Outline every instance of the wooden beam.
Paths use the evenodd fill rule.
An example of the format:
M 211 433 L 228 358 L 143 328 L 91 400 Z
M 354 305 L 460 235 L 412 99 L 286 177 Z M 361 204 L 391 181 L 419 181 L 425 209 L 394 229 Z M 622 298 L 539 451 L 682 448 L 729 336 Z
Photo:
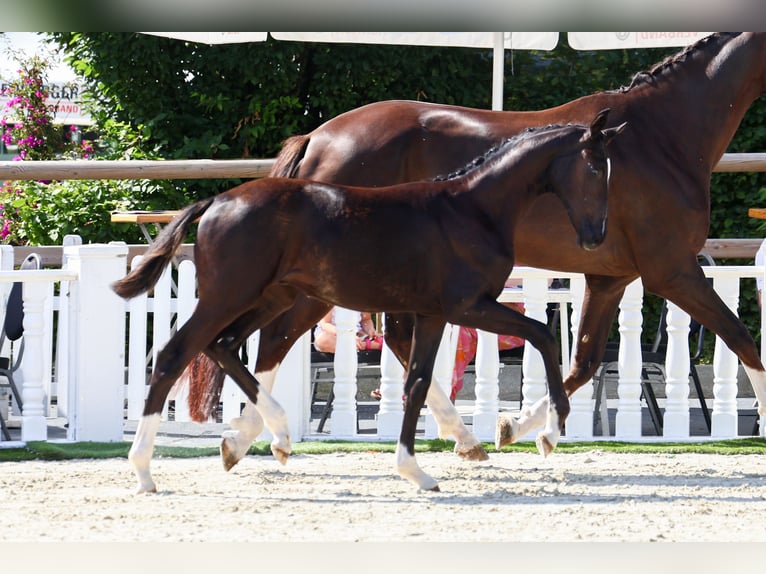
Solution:
M 711 238 L 706 241 L 703 251 L 710 255 L 715 259 L 721 259 L 734 258 L 753 259 L 764 238 L 730 238 L 726 239 L 716 238 Z

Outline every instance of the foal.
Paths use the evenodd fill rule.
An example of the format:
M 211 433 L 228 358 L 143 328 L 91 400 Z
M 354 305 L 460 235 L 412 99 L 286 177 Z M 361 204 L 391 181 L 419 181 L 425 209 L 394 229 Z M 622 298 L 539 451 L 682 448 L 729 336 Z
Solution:
M 204 352 L 230 376 L 257 408 L 274 437 L 271 447 L 276 458 L 284 463 L 292 450 L 284 412 L 248 371 L 237 352 L 248 336 L 291 307 L 300 294 L 335 305 L 364 311 L 409 312 L 417 316 L 405 388 L 405 413 L 396 456 L 397 472 L 424 490 L 438 490 L 437 482 L 419 468 L 413 454 L 417 419 L 425 400 L 441 335 L 446 322 L 524 337 L 541 352 L 546 368 L 550 398 L 545 429 L 538 436 L 538 448 L 546 455 L 556 444 L 570 407 L 563 389 L 556 342 L 545 325 L 496 302 L 514 263 L 513 239 L 516 223 L 537 195 L 550 191 L 562 200 L 583 248 L 595 249 L 605 238 L 609 165 L 605 146 L 625 126 L 604 130 L 608 110 L 603 110 L 588 125 L 553 126 L 529 130 L 480 157 L 454 177 L 382 188 L 356 188 L 295 179 L 272 178 L 250 181 L 227 192 L 189 206 L 161 232 L 137 267 L 112 287 L 121 296 L 128 299 L 152 288 L 194 221 L 201 216 L 195 247 L 199 300 L 194 313 L 158 354 L 145 407 L 129 457 L 139 481 L 139 492 L 156 491 L 149 467 L 163 404 L 171 387 L 197 353 Z

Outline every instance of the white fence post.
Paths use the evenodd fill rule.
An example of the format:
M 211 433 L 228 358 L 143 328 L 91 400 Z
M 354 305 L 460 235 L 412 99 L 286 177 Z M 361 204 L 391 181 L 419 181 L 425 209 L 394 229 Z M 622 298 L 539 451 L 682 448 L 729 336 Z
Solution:
M 381 353 L 381 373 L 380 386 L 381 398 L 378 416 L 378 438 L 394 439 L 399 436 L 403 419 L 402 401 L 404 369 L 394 354 L 387 345 L 385 339 Z M 384 314 L 384 322 L 388 319 Z
M 713 392 L 714 396 L 714 404 L 711 416 L 711 436 L 718 438 L 732 438 L 738 436 L 737 386 L 738 358 L 725 344 L 721 338 L 716 336 L 713 362 L 714 378 Z M 714 287 L 725 304 L 736 314 L 737 312 L 739 289 L 739 279 L 730 277 L 714 277 Z
M 498 338 L 497 334 L 477 330 L 477 350 L 475 360 L 475 403 L 473 421 L 473 432 L 479 440 L 486 441 L 494 440 L 496 426 L 499 409 L 499 378 L 500 368 Z
M 123 438 L 124 406 L 125 305 L 123 300 L 112 291 L 111 283 L 125 275 L 128 248 L 124 245 L 84 245 L 64 248 L 68 268 L 77 272 L 79 280 L 71 284 L 70 295 L 71 312 L 70 317 L 74 374 L 69 391 L 69 439 L 77 441 L 121 442 Z
M 667 330 L 668 338 L 665 371 L 666 404 L 663 422 L 663 436 L 671 438 L 686 438 L 690 435 L 689 390 L 690 357 L 689 352 L 689 334 L 690 316 L 668 300 L 667 305 Z
M 432 374 L 431 384 L 440 386 L 443 391 L 449 396 L 451 389 L 451 383 L 454 364 L 454 352 L 452 352 L 451 337 L 453 331 L 451 325 L 447 324 L 444 328 L 435 360 L 434 368 Z M 427 438 L 434 438 L 438 437 L 438 425 L 430 409 L 426 409 L 424 436 Z
M 633 438 L 640 437 L 642 433 L 641 408 L 641 373 L 642 365 L 641 344 L 643 287 L 640 279 L 636 279 L 626 287 L 620 306 L 619 321 L 620 341 L 618 355 L 618 371 L 619 375 L 618 390 L 618 407 L 615 425 L 615 438 Z
M 147 329 L 148 295 L 143 293 L 127 301 L 127 308 L 129 316 L 128 367 L 126 396 L 127 402 L 127 420 L 138 420 L 143 412 L 147 390 L 147 358 L 148 346 Z M 141 262 L 141 256 L 136 256 L 131 263 L 131 269 Z
M 547 383 L 545 367 L 540 353 L 532 344 L 526 344 L 522 360 L 523 384 L 523 395 L 522 408 L 530 407 L 547 394 Z M 526 277 L 523 281 L 523 289 L 525 309 L 525 314 L 530 317 L 546 323 L 547 319 L 547 279 L 543 277 Z M 526 438 L 534 439 L 537 433 L 537 429 Z
M 356 421 L 357 419 L 356 404 L 358 359 L 356 345 L 356 332 L 360 314 L 356 311 L 336 307 L 334 312 L 337 336 L 334 360 L 334 367 L 335 379 L 333 389 L 334 394 L 333 409 L 330 419 L 332 427 L 332 434 L 337 437 L 354 437 L 357 433 Z
M 31 281 L 23 283 L 24 317 L 23 321 L 25 353 L 22 364 L 23 380 L 21 392 L 23 404 L 22 417 L 21 440 L 25 442 L 32 441 L 43 441 L 47 439 L 47 430 L 45 400 L 44 370 L 46 363 L 44 359 L 45 350 L 44 339 L 44 330 L 45 326 L 43 315 L 46 296 L 49 290 L 49 283 L 44 281 Z
M 8 271 L 13 270 L 14 262 L 14 258 L 13 247 L 9 245 L 0 245 L 0 271 Z M 7 282 L 0 282 L 0 325 L 2 325 L 5 319 L 5 314 L 8 296 L 13 283 Z M 8 410 L 7 397 L 10 391 L 5 387 L 0 390 L 0 416 L 7 418 Z M 10 342 L 6 341 L 6 347 L 10 346 Z M 0 353 L 4 353 L 4 349 L 0 349 Z
M 55 412 L 50 414 L 66 417 L 69 415 L 68 411 L 69 399 L 68 394 L 71 371 L 70 362 L 71 350 L 69 346 L 69 334 L 70 308 L 67 304 L 70 286 L 70 281 L 60 281 L 59 294 L 58 326 L 56 336 L 55 374 L 57 403 Z M 82 238 L 77 235 L 65 235 L 63 242 L 64 247 L 82 244 Z M 62 268 L 66 268 L 66 256 L 62 255 Z
M 595 401 L 593 397 L 594 386 L 592 378 L 570 397 L 571 410 L 566 422 L 566 438 L 577 438 L 589 440 L 593 438 L 593 412 Z M 572 300 L 571 338 L 573 342 L 569 366 L 574 362 L 574 352 L 576 348 L 579 334 L 579 324 L 583 299 L 586 287 L 584 277 L 572 277 L 570 281 L 570 289 Z M 566 306 L 562 302 L 561 307 L 561 317 L 566 314 Z M 563 320 L 562 322 L 561 337 L 565 336 Z M 568 373 L 564 371 L 564 378 Z M 564 364 L 564 356 L 561 363 Z

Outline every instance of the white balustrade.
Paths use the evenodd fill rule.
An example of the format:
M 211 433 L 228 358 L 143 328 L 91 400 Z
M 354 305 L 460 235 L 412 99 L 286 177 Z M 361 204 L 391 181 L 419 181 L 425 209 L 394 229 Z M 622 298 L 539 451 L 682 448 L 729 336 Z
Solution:
M 146 392 L 148 356 L 153 356 L 176 328 L 187 320 L 196 302 L 193 263 L 183 262 L 178 272 L 178 296 L 173 296 L 168 272 L 149 297 L 141 295 L 125 303 L 111 291 L 110 283 L 125 273 L 125 245 L 74 245 L 66 248 L 66 270 L 7 271 L 12 255 L 9 246 L 0 247 L 0 298 L 12 281 L 24 281 L 26 347 L 22 375 L 23 404 L 21 440 L 47 440 L 46 419 L 52 414 L 68 418 L 68 440 L 122 440 L 125 412 L 129 421 L 140 417 Z M 618 392 L 615 439 L 640 440 L 642 407 L 640 342 L 643 320 L 641 313 L 643 290 L 638 280 L 627 287 L 618 314 L 620 338 Z M 523 278 L 522 290 L 505 290 L 500 301 L 524 301 L 527 315 L 545 322 L 547 303 L 561 302 L 561 330 L 576 341 L 584 283 L 583 276 L 528 268 L 516 268 L 512 276 Z M 659 440 L 690 440 L 688 315 L 669 303 L 665 394 L 663 435 Z M 357 439 L 357 359 L 355 338 L 358 315 L 355 311 L 337 309 L 338 344 L 335 359 L 334 405 L 326 438 Z M 495 334 L 480 332 L 475 367 L 475 399 L 471 405 L 460 404 L 461 412 L 480 440 L 491 441 L 500 404 L 500 373 Z M 316 436 L 311 433 L 309 402 L 309 340 L 307 334 L 291 349 L 277 375 L 274 395 L 287 412 L 293 441 Z M 717 338 L 713 363 L 714 382 L 711 438 L 729 438 L 738 436 L 737 374 L 739 365 L 736 356 Z M 402 418 L 403 369 L 386 345 L 381 355 L 381 399 L 376 432 L 365 433 L 364 439 L 392 440 L 399 436 Z M 727 306 L 737 312 L 740 280 L 765 275 L 762 266 L 717 266 L 703 268 Z M 562 440 L 592 440 L 594 389 L 590 382 L 571 397 L 572 408 Z M 525 349 L 522 367 L 524 406 L 532 404 L 547 392 L 545 370 L 538 352 L 530 345 Z M 457 329 L 447 327 L 437 359 L 433 383 L 450 392 Z M 244 398 L 237 387 L 222 396 L 224 421 L 238 413 Z M 563 375 L 567 375 L 574 348 L 568 336 L 560 342 Z M 184 388 L 175 395 L 175 421 L 188 421 Z M 257 352 L 258 333 L 248 340 L 249 367 L 252 371 Z M 569 289 L 548 290 L 549 279 L 562 276 L 570 281 Z M 54 336 L 57 348 L 67 350 L 67 358 L 56 357 L 56 380 L 51 381 Z M 422 436 L 435 436 L 436 426 L 427 413 Z M 50 332 L 54 322 L 47 317 L 58 311 L 58 334 Z M 147 344 L 147 328 L 151 323 L 154 343 L 151 353 Z M 50 286 L 61 281 L 62 293 L 53 299 Z M 125 345 L 125 312 L 129 314 L 130 341 Z M 58 400 L 57 413 L 47 408 L 54 391 Z M 762 333 L 766 334 L 766 322 L 762 319 Z
M 436 355 L 431 384 L 438 385 L 448 397 L 451 390 L 451 383 L 455 357 L 454 352 L 449 352 L 452 348 L 452 331 L 451 326 L 447 325 L 443 331 L 439 349 Z M 432 413 L 427 408 L 425 419 L 425 429 L 424 436 L 427 438 L 434 438 L 438 437 L 438 427 Z

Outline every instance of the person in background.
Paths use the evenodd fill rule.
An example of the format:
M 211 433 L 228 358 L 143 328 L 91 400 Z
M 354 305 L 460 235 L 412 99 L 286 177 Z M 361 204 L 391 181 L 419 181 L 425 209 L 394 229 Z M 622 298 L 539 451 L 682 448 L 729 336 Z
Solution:
M 317 323 L 314 332 L 314 346 L 319 352 L 335 353 L 337 336 L 337 331 L 335 323 L 335 306 Z M 359 320 L 357 324 L 357 330 L 356 345 L 358 351 L 365 350 L 381 350 L 384 337 L 377 331 L 371 315 L 372 314 L 363 312 L 359 314 Z

